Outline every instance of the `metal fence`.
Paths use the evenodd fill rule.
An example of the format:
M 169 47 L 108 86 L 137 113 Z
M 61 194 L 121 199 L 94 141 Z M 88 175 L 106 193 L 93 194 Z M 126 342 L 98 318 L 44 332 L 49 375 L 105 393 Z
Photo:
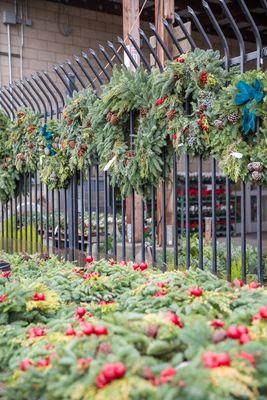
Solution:
M 211 270 L 215 273 L 219 272 L 218 257 L 218 247 L 225 242 L 225 275 L 230 281 L 232 274 L 232 258 L 233 236 L 240 229 L 241 261 L 242 278 L 245 282 L 248 271 L 247 260 L 247 185 L 243 181 L 237 189 L 230 180 L 219 175 L 215 159 L 210 160 L 211 175 L 203 174 L 203 157 L 193 161 L 198 170 L 193 175 L 190 169 L 192 162 L 188 154 L 183 161 L 183 167 L 173 153 L 172 186 L 173 195 L 169 197 L 169 183 L 163 178 L 159 188 L 153 188 L 149 201 L 137 200 L 134 191 L 128 200 L 122 199 L 118 190 L 110 185 L 108 172 L 100 172 L 98 164 L 88 168 L 88 172 L 73 175 L 68 189 L 51 191 L 39 181 L 38 171 L 34 176 L 25 175 L 21 178 L 19 196 L 1 206 L 2 249 L 13 251 L 29 251 L 55 252 L 71 260 L 83 261 L 85 254 L 93 254 L 97 258 L 103 257 L 125 260 L 149 260 L 154 266 L 158 265 L 164 271 L 168 265 L 189 268 L 192 264 L 192 241 L 197 242 L 197 263 L 200 268 L 205 268 L 207 261 L 205 247 L 210 235 L 211 256 L 209 260 Z M 70 95 L 75 91 L 90 85 L 95 89 L 110 79 L 110 71 L 115 64 L 124 65 L 123 57 L 115 44 L 108 42 L 108 51 L 100 44 L 99 49 L 107 64 L 103 64 L 97 52 L 92 50 L 54 67 L 53 72 L 42 71 L 0 90 L 0 105 L 11 118 L 15 118 L 15 111 L 24 105 L 42 113 L 45 122 L 48 118 L 59 118 L 65 103 L 64 90 Z M 220 0 L 220 5 L 239 45 L 239 55 L 231 58 L 228 40 L 217 21 L 216 16 L 207 2 L 203 1 L 203 7 L 223 47 L 225 69 L 237 64 L 242 72 L 249 68 L 262 69 L 267 50 L 263 46 L 259 31 L 244 0 L 237 0 L 241 10 L 250 26 L 255 38 L 255 50 L 247 54 L 241 32 L 225 1 Z M 256 223 L 257 273 L 260 283 L 264 278 L 263 245 L 262 185 L 256 185 Z M 130 34 L 129 39 L 145 68 L 151 70 L 150 56 L 162 71 L 163 66 L 146 33 L 140 29 L 141 44 L 140 48 Z M 211 41 L 195 12 L 189 7 L 189 15 L 207 48 L 213 48 Z M 175 13 L 175 23 L 180 29 L 192 50 L 196 48 L 196 44 L 181 17 Z M 184 49 L 174 33 L 174 27 L 164 19 L 164 26 L 178 53 L 183 53 Z M 151 31 L 168 60 L 172 55 L 151 23 Z M 118 38 L 119 45 L 135 69 L 139 66 L 122 39 Z M 133 113 L 130 122 L 130 136 L 134 137 Z M 232 194 L 239 190 L 239 208 L 234 206 L 237 197 Z M 166 210 L 172 208 L 173 220 L 169 222 Z M 190 113 L 190 103 L 186 102 L 185 109 Z M 267 13 L 267 3 L 262 0 L 262 5 Z M 218 212 L 219 201 L 224 207 Z M 141 232 L 141 237 L 137 238 L 137 230 Z M 141 219 L 136 220 L 136 214 L 141 215 Z

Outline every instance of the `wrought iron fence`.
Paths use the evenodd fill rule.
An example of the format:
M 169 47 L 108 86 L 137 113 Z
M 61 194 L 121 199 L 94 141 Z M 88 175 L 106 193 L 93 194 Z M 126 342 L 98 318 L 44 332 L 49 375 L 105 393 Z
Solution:
M 71 260 L 83 260 L 85 254 L 93 254 L 97 258 L 102 257 L 119 259 L 144 260 L 149 258 L 154 266 L 159 265 L 164 271 L 169 263 L 175 268 L 182 267 L 188 268 L 194 264 L 203 269 L 208 264 L 214 273 L 220 272 L 221 262 L 218 263 L 219 253 L 225 252 L 225 273 L 228 280 L 232 278 L 234 219 L 238 218 L 233 213 L 233 196 L 234 184 L 227 178 L 220 177 L 217 172 L 216 159 L 211 160 L 211 173 L 207 178 L 203 171 L 203 160 L 201 156 L 197 160 L 197 175 L 192 175 L 190 171 L 191 161 L 189 155 L 185 156 L 183 172 L 174 152 L 172 175 L 172 195 L 173 220 L 171 224 L 167 221 L 166 208 L 170 206 L 167 194 L 167 181 L 163 178 L 160 188 L 153 187 L 151 198 L 147 201 L 142 200 L 140 205 L 136 205 L 136 195 L 133 190 L 129 200 L 122 199 L 118 190 L 110 185 L 108 171 L 100 172 L 98 164 L 88 168 L 87 174 L 81 173 L 73 176 L 67 189 L 50 191 L 39 181 L 38 172 L 34 175 L 24 175 L 20 183 L 19 196 L 1 205 L 1 214 L 2 248 L 11 251 L 33 251 L 55 252 Z M 53 72 L 38 72 L 30 77 L 6 87 L 2 87 L 0 93 L 0 105 L 11 118 L 15 118 L 15 111 L 25 106 L 41 113 L 45 122 L 49 118 L 59 118 L 65 103 L 65 91 L 71 96 L 73 91 L 90 86 L 95 89 L 100 85 L 110 80 L 110 71 L 115 64 L 124 65 L 123 57 L 114 43 L 108 42 L 109 51 L 100 44 L 98 53 L 92 49 L 85 53 L 54 67 Z M 246 54 L 244 38 L 225 0 L 219 0 L 220 5 L 239 45 L 239 55 L 231 58 L 228 40 L 217 21 L 216 17 L 207 1 L 202 1 L 203 9 L 206 13 L 223 49 L 225 69 L 238 64 L 242 73 L 253 61 L 258 69 L 262 69 L 267 50 L 263 46 L 259 31 L 244 0 L 238 0 L 240 8 L 250 26 L 255 38 L 255 50 Z M 246 210 L 247 204 L 246 183 L 241 181 L 240 225 L 241 261 L 242 279 L 246 280 L 248 269 L 247 250 L 247 231 Z M 256 190 L 257 275 L 260 282 L 264 279 L 263 243 L 262 186 L 258 184 Z M 142 65 L 150 71 L 150 56 L 162 72 L 163 66 L 146 33 L 140 29 L 141 44 L 140 48 L 130 34 L 128 38 L 139 56 Z M 213 49 L 211 41 L 195 11 L 188 7 L 188 12 L 191 19 L 207 48 Z M 164 26 L 178 53 L 183 53 L 184 49 L 180 41 L 176 38 L 173 25 L 164 19 Z M 193 50 L 196 44 L 181 17 L 175 13 L 175 21 Z M 167 59 L 172 59 L 170 52 L 160 37 L 154 25 L 150 24 L 151 31 Z M 134 68 L 139 66 L 122 39 L 118 37 L 118 42 Z M 208 260 L 205 251 L 207 233 L 211 229 L 211 255 Z M 131 146 L 134 146 L 134 115 L 132 112 L 130 123 Z M 218 215 L 217 205 L 219 196 L 223 204 L 224 215 Z M 209 204 L 206 198 L 205 179 L 210 179 Z M 136 224 L 141 225 L 141 241 L 136 240 Z M 197 256 L 192 257 L 192 241 L 197 247 Z M 217 182 L 220 178 L 224 191 L 219 194 Z M 141 221 L 136 221 L 137 207 L 140 207 Z M 190 112 L 190 105 L 188 100 L 185 105 L 186 112 Z M 104 65 L 99 56 L 100 52 L 108 64 Z M 193 206 L 194 213 L 194 223 L 190 222 Z M 267 13 L 267 4 L 265 0 L 261 3 Z M 157 201 L 157 195 L 160 191 L 162 202 Z M 126 209 L 131 211 L 126 219 Z M 198 177 L 193 183 L 192 176 Z M 197 241 L 192 234 L 197 234 Z M 217 240 L 221 234 L 223 239 Z M 207 228 L 210 222 L 211 228 Z M 169 234 L 170 225 L 172 230 Z

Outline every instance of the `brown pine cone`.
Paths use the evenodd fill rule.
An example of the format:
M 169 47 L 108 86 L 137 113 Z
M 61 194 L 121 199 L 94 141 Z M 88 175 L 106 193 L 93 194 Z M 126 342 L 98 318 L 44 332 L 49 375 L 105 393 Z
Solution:
M 78 157 L 82 157 L 84 154 L 84 150 L 83 149 L 79 149 L 78 154 L 77 152 L 78 156 Z
M 86 144 L 81 144 L 80 148 L 84 151 L 86 151 L 88 149 L 88 145 Z
M 231 113 L 233 114 L 229 114 L 227 118 L 228 118 L 228 121 L 234 124 L 238 122 L 239 118 L 239 117 L 238 113 Z
M 118 118 L 117 114 L 115 113 L 113 113 L 110 118 L 110 122 L 112 125 L 116 125 L 117 124 L 119 119 Z
M 33 143 L 29 143 L 28 146 L 31 150 L 34 146 Z
M 176 114 L 176 111 L 173 109 L 169 110 L 167 113 L 167 117 L 169 120 L 173 120 Z
M 70 141 L 69 142 L 69 147 L 72 149 L 74 149 L 76 145 L 76 140 L 72 140 Z
M 140 116 L 142 117 L 146 117 L 149 113 L 149 111 L 147 107 L 142 107 L 140 110 Z
M 261 172 L 257 171 L 253 171 L 252 174 L 252 179 L 256 182 L 262 181 L 261 180 L 263 176 L 263 174 Z
M 106 119 L 109 123 L 113 114 L 112 112 L 108 112 L 108 114 L 106 115 Z

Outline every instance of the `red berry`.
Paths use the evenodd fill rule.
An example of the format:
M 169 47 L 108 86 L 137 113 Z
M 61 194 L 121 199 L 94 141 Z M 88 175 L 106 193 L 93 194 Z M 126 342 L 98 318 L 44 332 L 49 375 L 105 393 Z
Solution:
M 98 388 L 102 388 L 106 386 L 109 382 L 108 382 L 105 377 L 102 373 L 96 377 L 96 383 Z
M 118 362 L 113 365 L 114 369 L 114 372 L 117 379 L 118 379 L 122 378 L 125 374 L 126 372 L 126 368 L 124 364 L 120 362 Z
M 239 339 L 241 335 L 241 333 L 238 328 L 237 326 L 231 326 L 227 329 L 226 333 L 228 338 L 235 339 Z
M 171 380 L 173 376 L 177 375 L 176 374 L 176 370 L 174 368 L 170 367 L 165 369 L 161 372 L 160 378 L 161 382 L 161 383 L 165 383 Z
M 30 328 L 29 331 L 29 338 L 32 338 L 41 337 L 46 335 L 46 328 L 36 327 L 32 328 Z
M 95 325 L 94 332 L 95 334 L 99 336 L 102 335 L 107 335 L 108 333 L 108 328 L 105 326 L 101 325 L 97 325 L 96 327 Z
M 9 278 L 11 275 L 11 271 L 6 271 L 2 272 L 2 275 L 0 275 L 4 278 Z
M 92 263 L 94 260 L 94 258 L 90 255 L 89 254 L 86 258 L 86 262 L 88 263 Z
M 249 288 L 252 289 L 256 289 L 260 287 L 260 284 L 257 282 L 250 282 L 249 284 Z
M 244 282 L 242 280 L 236 279 L 233 281 L 233 285 L 237 287 L 243 287 L 244 286 Z
M 83 307 L 77 307 L 76 312 L 77 316 L 80 318 L 81 318 L 86 314 L 87 310 Z
M 179 316 L 177 316 L 174 312 L 170 311 L 169 311 L 166 313 L 166 317 L 174 324 L 180 327 L 181 328 L 185 327 L 184 326 L 184 324 Z
M 176 140 L 177 138 L 177 134 L 175 132 L 172 136 L 173 140 Z
M 42 359 L 37 362 L 37 367 L 46 367 L 50 365 L 50 358 L 44 358 L 46 359 Z
M 225 324 L 224 321 L 222 321 L 218 319 L 215 319 L 211 321 L 211 326 L 215 329 L 221 328 L 224 327 Z
M 36 301 L 45 301 L 46 298 L 44 293 L 38 293 L 36 292 L 33 297 L 33 300 Z
M 266 319 L 267 317 L 267 306 L 262 306 L 260 309 L 259 313 L 261 317 L 261 318 Z
M 239 339 L 239 343 L 242 345 L 247 343 L 251 341 L 252 339 L 250 335 L 251 334 L 244 334 L 246 333 L 242 334 L 241 335 Z
M 218 366 L 229 366 L 231 365 L 231 361 L 230 356 L 226 353 L 219 353 L 218 355 L 217 353 L 217 358 Z
M 246 352 L 242 352 L 238 355 L 237 355 L 238 357 L 248 360 L 255 369 L 256 366 L 256 361 L 255 357 L 251 354 Z
M 263 319 L 260 314 L 261 313 L 258 313 L 254 315 L 252 319 L 252 323 L 261 321 Z
M 1 295 L 0 296 L 0 303 L 1 303 L 7 300 L 7 295 L 5 294 Z
M 198 297 L 202 296 L 203 292 L 203 289 L 199 287 L 194 287 L 196 288 L 191 288 L 189 291 L 190 295 L 197 297 Z
M 86 335 L 90 335 L 94 333 L 95 333 L 95 328 L 93 324 L 89 323 L 87 325 L 87 323 L 83 325 L 83 333 Z
M 109 263 L 111 266 L 116 265 L 116 261 L 114 259 L 110 259 L 109 262 Z
M 107 364 L 102 368 L 101 375 L 102 373 L 106 380 L 106 381 L 110 382 L 111 381 L 117 378 L 116 377 L 116 376 L 114 368 L 114 364 Z
M 238 325 L 238 329 L 240 333 L 241 334 L 248 334 L 249 333 L 249 329 L 245 326 L 240 325 L 239 327 Z
M 133 265 L 133 269 L 136 270 L 138 270 L 140 265 L 138 264 L 140 263 L 134 263 Z
M 71 327 L 71 328 L 66 331 L 66 335 L 69 336 L 75 336 L 76 335 L 76 331 L 73 326 L 72 324 Z
M 24 372 L 28 370 L 32 365 L 33 367 L 33 361 L 31 359 L 27 358 L 25 358 L 25 359 L 21 361 L 20 366 L 20 370 Z
M 86 279 L 90 279 L 92 275 L 89 273 L 84 273 L 83 275 L 83 279 L 88 280 Z
M 127 262 L 124 260 L 120 262 L 120 265 L 123 266 L 127 266 Z
M 206 368 L 213 368 L 218 367 L 218 362 L 217 355 L 214 353 L 210 351 L 208 351 L 203 355 L 202 360 L 203 363 Z
M 141 262 L 139 265 L 139 266 L 141 270 L 142 271 L 146 270 L 148 268 L 148 264 L 145 262 Z
M 185 58 L 179 57 L 174 61 L 181 63 L 184 63 L 185 62 Z

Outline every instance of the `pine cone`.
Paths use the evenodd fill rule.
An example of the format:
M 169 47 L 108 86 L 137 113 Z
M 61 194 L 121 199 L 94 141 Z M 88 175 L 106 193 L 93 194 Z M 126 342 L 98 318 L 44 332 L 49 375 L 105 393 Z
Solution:
M 262 172 L 263 168 L 263 166 L 262 162 L 253 162 L 248 165 L 252 164 L 251 165 L 252 171 L 255 171 Z
M 88 148 L 88 145 L 86 144 L 81 144 L 80 148 L 85 152 Z
M 76 145 L 76 140 L 72 140 L 70 141 L 69 142 L 69 147 L 72 149 L 74 149 Z
M 169 110 L 167 113 L 167 117 L 169 120 L 173 120 L 176 114 L 176 111 L 173 109 Z
M 261 172 L 257 171 L 253 171 L 252 174 L 252 179 L 256 182 L 262 181 L 261 180 L 263 176 L 263 174 Z
M 223 125 L 223 121 L 220 119 L 216 119 L 214 122 L 215 127 L 218 129 L 222 129 Z
M 238 122 L 239 118 L 239 117 L 238 113 L 231 113 L 233 114 L 229 114 L 227 118 L 228 118 L 228 121 L 234 124 L 236 124 Z
M 106 115 L 106 119 L 109 123 L 111 119 L 113 113 L 112 112 L 108 112 L 108 114 Z
M 29 143 L 28 146 L 31 150 L 34 146 L 33 143 Z
M 146 117 L 149 113 L 149 111 L 147 107 L 142 107 L 140 110 L 140 116 L 142 117 Z
M 110 122 L 112 125 L 116 125 L 117 124 L 119 120 L 117 114 L 115 113 L 113 113 L 110 118 Z

